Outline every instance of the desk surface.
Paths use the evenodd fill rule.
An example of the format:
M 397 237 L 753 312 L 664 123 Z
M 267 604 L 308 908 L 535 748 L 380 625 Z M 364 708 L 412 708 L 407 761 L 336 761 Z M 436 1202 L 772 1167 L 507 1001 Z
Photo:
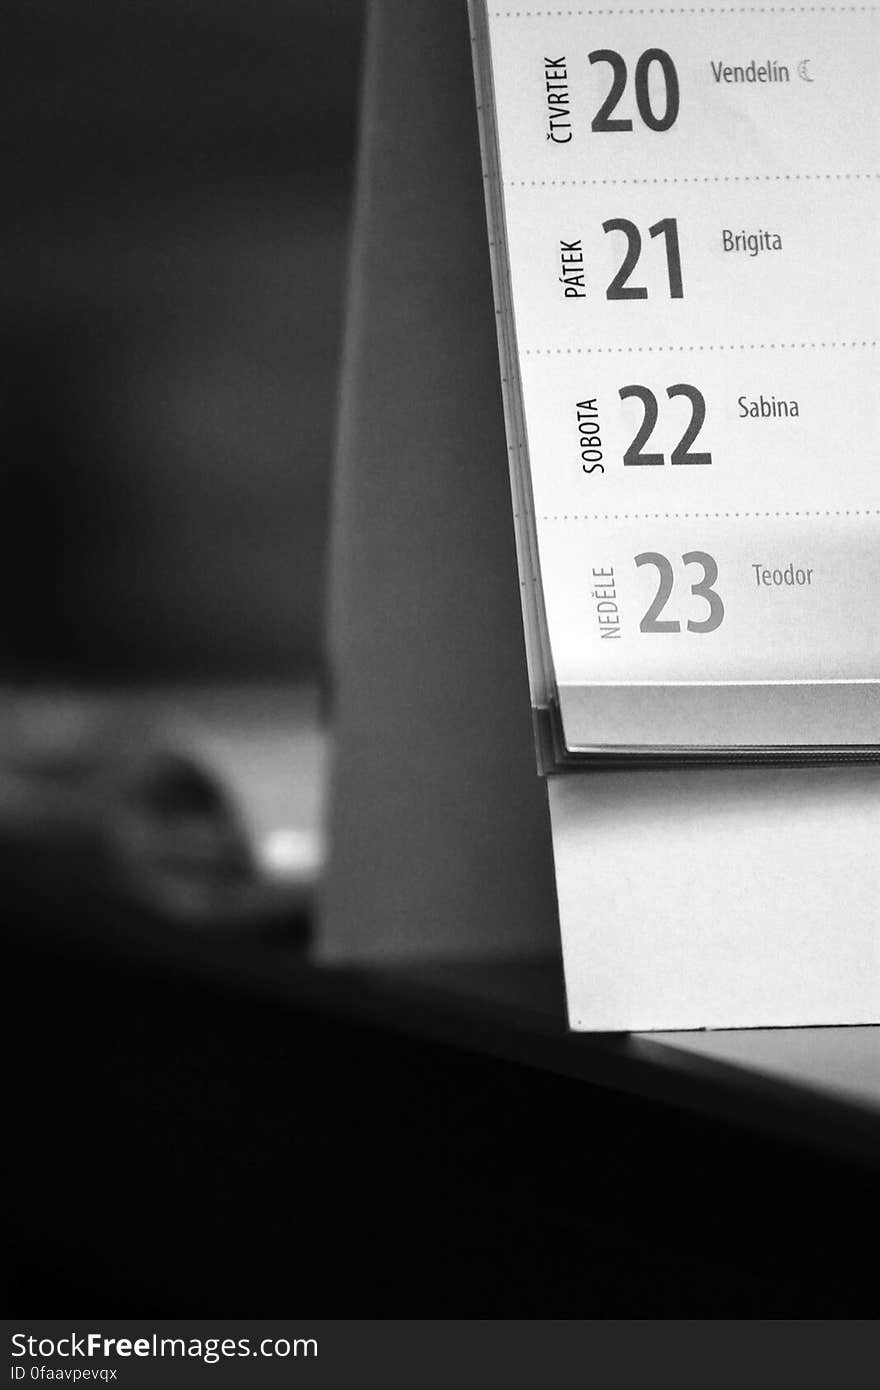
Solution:
M 463 962 L 404 967 L 347 968 L 314 965 L 299 951 L 280 945 L 210 941 L 139 924 L 121 931 L 110 921 L 64 938 L 64 947 L 123 955 L 129 967 L 173 972 L 180 981 L 197 976 L 234 996 L 267 998 L 295 1009 L 525 1065 L 718 1118 L 744 1128 L 874 1164 L 880 1163 L 880 1029 L 867 1027 L 669 1034 L 571 1034 L 566 1027 L 561 968 L 559 961 Z
M 676 1065 L 672 1057 L 732 1068 L 750 1076 L 797 1087 L 825 1098 L 880 1114 L 880 1027 L 760 1029 L 649 1033 L 628 1035 L 625 1043 L 629 1052 L 665 1066 Z M 549 1023 L 562 1024 L 561 967 L 547 966 L 446 966 L 413 973 L 424 985 L 478 1005 L 488 1000 L 537 1021 L 538 1016 Z M 582 1045 L 582 1035 L 570 1034 L 566 1040 L 574 1050 Z
M 779 1029 L 676 1033 L 593 1035 L 568 1033 L 564 1017 L 561 968 L 556 962 L 535 965 L 487 963 L 434 966 L 408 970 L 363 972 L 362 987 L 385 1002 L 388 1018 L 404 1020 L 409 1027 L 535 1065 L 703 1111 L 779 1135 L 876 1157 L 880 1156 L 880 1029 L 873 1027 Z
M 30 923 L 22 945 L 18 1077 L 32 1118 L 14 1145 L 21 1200 L 14 1228 L 23 1302 L 41 1301 L 73 1296 L 186 1317 L 254 1298 L 320 1306 L 329 1300 L 375 1317 L 397 1308 L 418 1317 L 426 1306 L 452 1316 L 870 1315 L 871 1295 L 853 1257 L 874 1235 L 878 1124 L 863 1108 L 767 1080 L 757 1083 L 736 1066 L 686 1057 L 660 1040 L 566 1034 L 555 963 L 391 971 L 315 968 L 284 946 L 197 941 L 136 925 L 119 913 L 73 939 L 74 922 Z M 83 1076 L 101 1104 L 83 1108 Z M 138 1220 L 119 1223 L 135 1193 Z

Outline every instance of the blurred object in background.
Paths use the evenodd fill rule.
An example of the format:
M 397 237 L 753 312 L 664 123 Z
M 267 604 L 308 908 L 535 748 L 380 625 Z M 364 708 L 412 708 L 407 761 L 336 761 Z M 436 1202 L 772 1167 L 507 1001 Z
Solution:
M 0 530 L 5 618 L 0 646 L 0 834 L 0 907 L 30 922 L 104 918 L 111 931 L 169 922 L 215 936 L 273 934 L 301 943 L 322 858 L 321 808 L 324 748 L 315 693 L 323 662 L 323 583 L 337 371 L 341 335 L 362 16 L 358 0 L 137 0 L 17 4 L 5 6 L 0 72 L 4 217 L 0 263 L 0 424 L 4 477 Z
M 25 910 L 30 920 L 68 920 L 72 931 L 82 927 L 76 917 L 115 914 L 120 932 L 146 920 L 223 936 L 264 937 L 267 932 L 289 944 L 305 941 L 313 893 L 322 864 L 323 739 L 317 725 L 315 694 L 286 687 L 273 691 L 184 692 L 176 699 L 142 692 L 106 700 L 60 693 L 27 696 L 6 694 L 0 712 L 0 906 Z
M 6 612 L 0 669 L 22 675 L 76 680 L 235 679 L 315 674 L 321 662 L 324 558 L 337 369 L 344 288 L 361 17 L 357 0 L 136 0 L 19 4 L 4 6 L 0 80 L 4 212 L 0 274 L 0 414 L 4 477 L 0 532 Z

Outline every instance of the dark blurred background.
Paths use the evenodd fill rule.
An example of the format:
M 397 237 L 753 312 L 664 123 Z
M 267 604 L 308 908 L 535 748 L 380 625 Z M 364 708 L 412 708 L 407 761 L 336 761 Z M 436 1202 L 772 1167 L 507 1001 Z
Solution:
M 0 49 L 0 158 L 4 175 L 0 250 L 2 425 L 5 488 L 0 516 L 0 548 L 7 601 L 2 663 L 8 675 L 81 681 L 299 676 L 319 667 L 333 418 L 343 307 L 362 15 L 360 0 L 92 0 L 5 4 Z

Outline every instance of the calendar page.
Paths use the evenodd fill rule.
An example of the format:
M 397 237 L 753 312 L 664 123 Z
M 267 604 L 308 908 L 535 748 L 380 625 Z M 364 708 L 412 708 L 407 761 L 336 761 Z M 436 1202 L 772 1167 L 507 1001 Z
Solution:
M 878 16 L 874 5 L 516 9 L 488 4 L 481 13 L 488 59 L 480 102 L 492 105 L 495 197 L 496 288 L 519 438 L 512 457 L 533 540 L 539 615 L 568 748 L 651 740 L 651 719 L 659 717 L 660 742 L 685 742 L 694 727 L 703 743 L 877 744 L 880 719 L 880 471 L 877 394 Z M 649 703 L 629 700 L 626 689 L 655 692 Z

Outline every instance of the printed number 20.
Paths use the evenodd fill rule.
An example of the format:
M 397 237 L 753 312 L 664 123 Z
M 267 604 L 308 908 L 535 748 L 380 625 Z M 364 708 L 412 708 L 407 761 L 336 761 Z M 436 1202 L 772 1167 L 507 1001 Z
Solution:
M 643 52 L 636 63 L 635 82 L 636 105 L 642 120 L 649 129 L 660 132 L 668 131 L 676 120 L 679 109 L 679 84 L 674 62 L 667 52 L 657 47 Z M 614 50 L 596 50 L 587 55 L 590 65 L 600 62 L 608 63 L 612 70 L 612 84 L 604 101 L 591 123 L 591 129 L 595 132 L 633 131 L 633 122 L 628 118 L 617 118 L 612 116 L 625 90 L 627 78 L 627 70 L 624 58 Z M 662 71 L 665 90 L 665 109 L 661 115 L 656 115 L 650 101 L 649 80 L 650 67 L 654 63 L 658 63 Z
M 674 584 L 674 575 L 672 565 L 666 556 L 655 552 L 645 552 L 635 557 L 636 566 L 652 565 L 658 570 L 659 583 L 656 595 L 640 623 L 640 631 L 647 633 L 680 633 L 680 621 L 659 619 L 672 593 Z M 710 605 L 707 618 L 697 621 L 687 620 L 687 631 L 698 633 L 710 633 L 721 625 L 725 612 L 723 602 L 713 587 L 718 578 L 718 570 L 716 562 L 712 556 L 704 552 L 692 551 L 681 556 L 684 565 L 699 564 L 702 568 L 704 576 L 696 583 L 691 585 L 691 593 L 704 599 Z

